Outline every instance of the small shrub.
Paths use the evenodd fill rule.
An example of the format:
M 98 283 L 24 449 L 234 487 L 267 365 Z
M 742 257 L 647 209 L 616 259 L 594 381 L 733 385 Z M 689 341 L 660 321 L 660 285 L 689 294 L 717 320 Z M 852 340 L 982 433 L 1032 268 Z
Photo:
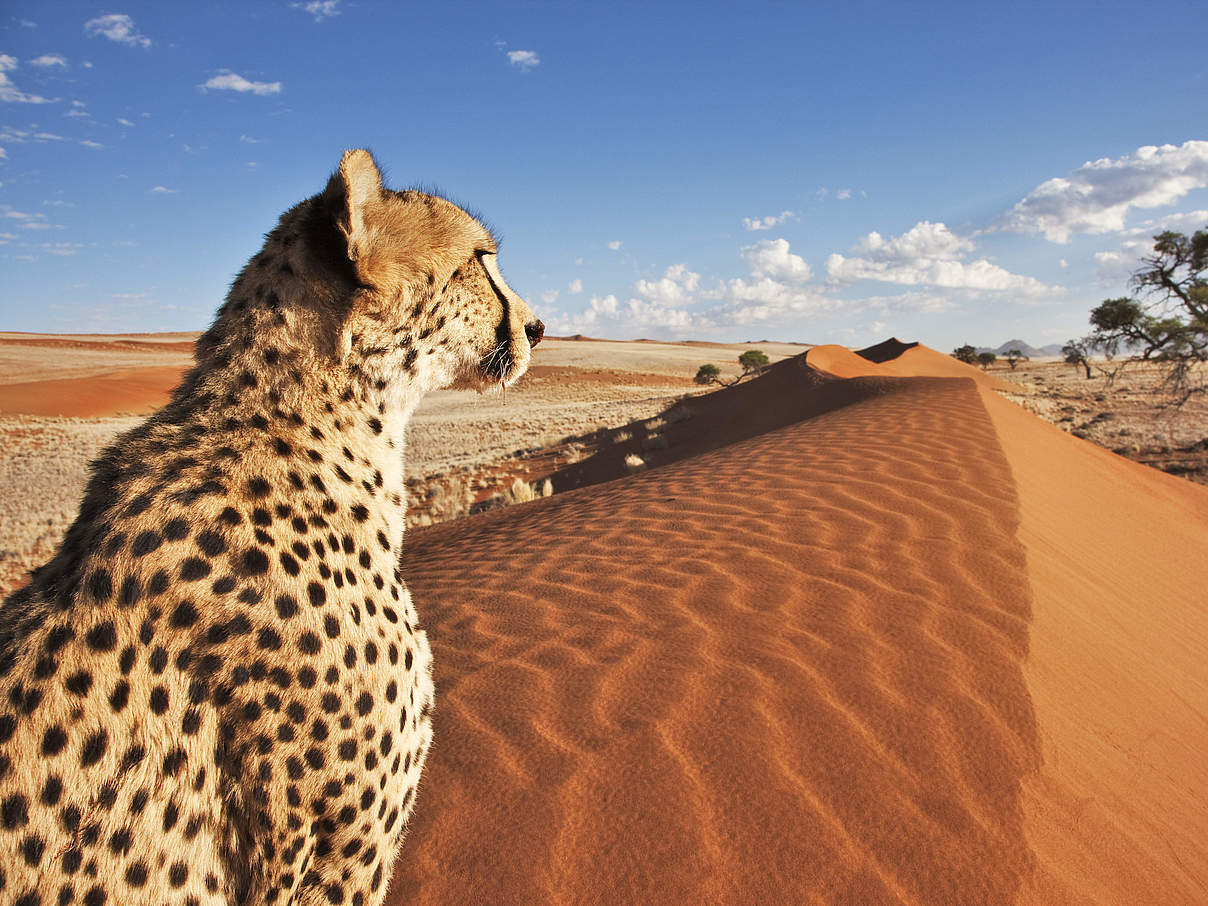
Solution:
M 742 368 L 744 374 L 760 374 L 764 368 L 770 364 L 770 360 L 766 354 L 759 350 L 752 349 L 744 352 L 740 355 L 738 361 Z
M 646 464 L 643 458 L 636 454 L 631 453 L 625 457 L 625 465 L 630 474 L 635 474 L 645 469 Z
M 695 414 L 691 407 L 684 405 L 680 405 L 664 413 L 664 417 L 669 424 L 674 424 L 693 419 Z
M 539 486 L 534 486 L 517 477 L 505 492 L 492 496 L 473 509 L 477 511 L 484 511 L 506 507 L 539 499 L 553 495 L 553 488 L 552 481 L 548 478 Z

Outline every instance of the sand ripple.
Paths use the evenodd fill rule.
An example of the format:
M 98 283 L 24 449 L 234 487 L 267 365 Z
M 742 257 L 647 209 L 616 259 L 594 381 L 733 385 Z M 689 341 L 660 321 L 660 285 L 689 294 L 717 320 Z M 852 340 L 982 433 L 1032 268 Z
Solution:
M 393 889 L 397 903 L 645 902 L 1010 903 L 1031 865 L 1022 829 L 1020 779 L 1037 763 L 1037 735 L 1022 672 L 1031 602 L 1010 472 L 972 380 L 848 380 L 842 406 L 629 479 L 599 485 L 494 515 L 435 527 L 409 535 L 405 567 L 435 648 L 438 687 L 437 742 L 424 779 L 419 815 L 399 861 Z

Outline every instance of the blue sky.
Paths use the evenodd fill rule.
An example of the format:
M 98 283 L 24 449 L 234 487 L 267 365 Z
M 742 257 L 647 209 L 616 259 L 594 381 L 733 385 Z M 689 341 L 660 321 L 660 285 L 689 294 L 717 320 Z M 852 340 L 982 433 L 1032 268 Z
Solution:
M 1200 3 L 865 3 L 392 3 L 352 2 L 83 3 L 7 0 L 0 9 L 0 329 L 69 332 L 203 329 L 281 211 L 321 189 L 345 147 L 370 147 L 394 187 L 429 186 L 478 211 L 503 235 L 503 272 L 555 332 L 621 338 L 773 339 L 865 345 L 893 334 L 947 350 L 964 342 L 994 345 L 1016 336 L 1038 345 L 1085 333 L 1088 308 L 1127 289 L 1126 279 L 1158 230 L 1208 227 L 1208 4 Z

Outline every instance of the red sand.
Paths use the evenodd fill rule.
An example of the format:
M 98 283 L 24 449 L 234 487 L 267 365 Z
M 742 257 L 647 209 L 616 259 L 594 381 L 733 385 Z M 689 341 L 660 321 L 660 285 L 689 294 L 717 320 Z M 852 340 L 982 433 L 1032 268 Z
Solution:
M 921 346 L 881 365 L 822 346 L 807 361 L 853 379 L 811 381 L 774 369 L 722 405 L 737 416 L 733 426 L 700 404 L 697 451 L 638 476 L 594 485 L 502 512 L 411 532 L 404 566 L 437 656 L 437 738 L 392 888 L 391 903 L 1203 903 L 1208 897 L 1208 612 L 1208 490 L 1122 460 L 1046 425 L 993 394 L 987 376 Z
M 122 415 L 147 415 L 164 405 L 187 369 L 171 366 L 148 366 L 113 370 L 81 378 L 53 379 L 0 385 L 0 415 L 23 414 L 49 416 L 104 417 Z

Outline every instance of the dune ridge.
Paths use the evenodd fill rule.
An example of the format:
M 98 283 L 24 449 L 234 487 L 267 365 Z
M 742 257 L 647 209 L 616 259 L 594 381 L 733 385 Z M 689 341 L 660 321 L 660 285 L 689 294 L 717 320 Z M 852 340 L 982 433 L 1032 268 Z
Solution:
M 1032 864 L 1023 831 L 1022 780 L 1038 761 L 1036 730 L 1023 677 L 1030 603 L 1010 472 L 973 381 L 867 381 L 843 406 L 626 480 L 607 482 L 510 511 L 413 532 L 406 543 L 405 569 L 437 652 L 438 736 L 415 825 L 395 872 L 394 902 L 864 902 L 996 902 L 1020 890 Z
M 1069 437 L 996 396 L 993 379 L 922 346 L 880 363 L 821 346 L 746 385 L 694 401 L 688 453 L 640 475 L 594 484 L 516 509 L 412 532 L 406 541 L 405 569 L 437 654 L 437 736 L 413 830 L 398 861 L 390 902 L 945 903 L 1203 903 L 1208 864 L 1204 810 L 1208 624 L 1201 596 L 1208 570 L 1208 493 Z

